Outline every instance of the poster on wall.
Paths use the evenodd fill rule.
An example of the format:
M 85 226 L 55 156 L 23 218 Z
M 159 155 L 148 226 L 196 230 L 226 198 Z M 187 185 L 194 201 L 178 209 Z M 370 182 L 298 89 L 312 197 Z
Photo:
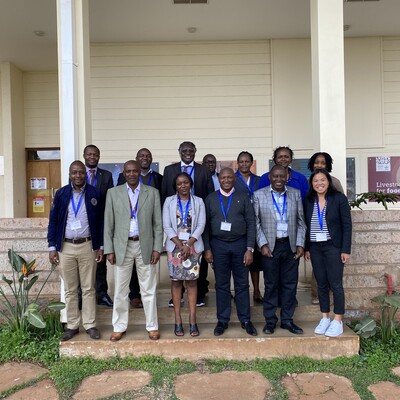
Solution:
M 388 194 L 400 194 L 400 157 L 382 156 L 368 157 L 368 192 L 380 192 Z
M 36 190 L 47 189 L 47 178 L 45 177 L 33 177 L 35 178 L 30 178 L 30 189 L 32 190 Z
M 45 198 L 42 196 L 35 196 L 37 197 L 33 197 L 33 213 L 43 213 L 45 210 L 44 201 L 45 203 Z

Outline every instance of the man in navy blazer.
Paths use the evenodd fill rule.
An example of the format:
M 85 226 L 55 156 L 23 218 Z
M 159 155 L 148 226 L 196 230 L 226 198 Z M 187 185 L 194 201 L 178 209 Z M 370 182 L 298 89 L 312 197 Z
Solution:
M 104 208 L 99 190 L 92 186 L 86 184 L 86 173 L 84 164 L 80 161 L 74 161 L 70 166 L 69 171 L 70 183 L 57 191 L 54 200 L 50 213 L 48 231 L 49 260 L 51 264 L 60 265 L 61 274 L 64 281 L 67 318 L 67 327 L 60 341 L 65 341 L 70 339 L 79 332 L 79 327 L 81 320 L 84 328 L 92 339 L 100 339 L 100 334 L 96 327 L 96 303 L 95 284 L 96 264 L 103 259 L 103 224 Z M 79 280 L 82 288 L 82 314 L 78 307 L 78 290 Z
M 83 153 L 83 157 L 85 161 L 86 171 L 86 179 L 89 184 L 99 189 L 101 195 L 102 203 L 104 206 L 108 189 L 113 188 L 113 181 L 112 174 L 107 170 L 99 168 L 98 165 L 100 158 L 100 151 L 98 147 L 92 144 L 88 144 L 85 148 Z M 96 276 L 96 284 L 97 304 L 112 307 L 113 303 L 108 294 L 107 271 L 107 267 L 105 258 L 97 265 Z
M 166 198 L 176 194 L 175 181 L 176 175 L 182 172 L 188 173 L 191 177 L 194 183 L 192 188 L 193 194 L 205 200 L 208 195 L 214 191 L 214 183 L 209 168 L 193 161 L 197 150 L 195 144 L 189 141 L 186 141 L 181 143 L 178 149 L 181 160 L 180 162 L 169 165 L 165 167 L 161 189 L 161 200 L 163 205 Z M 201 263 L 199 277 L 197 281 L 198 293 L 198 297 L 196 305 L 200 307 L 205 305 L 205 296 L 208 291 L 209 280 L 207 280 L 208 270 L 208 264 L 204 261 Z M 173 307 L 172 298 L 168 304 Z

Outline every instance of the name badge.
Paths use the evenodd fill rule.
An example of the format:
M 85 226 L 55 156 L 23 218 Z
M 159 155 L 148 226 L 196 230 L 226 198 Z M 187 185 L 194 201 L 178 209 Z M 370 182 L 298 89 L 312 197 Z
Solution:
M 129 227 L 130 232 L 136 232 L 137 230 L 137 223 L 136 219 L 132 218 L 130 221 L 130 229 Z
M 288 224 L 286 223 L 278 222 L 277 225 L 277 230 L 282 231 L 287 231 L 288 229 Z
M 81 229 L 81 221 L 79 220 L 74 220 L 71 224 L 71 230 L 77 230 Z
M 181 240 L 182 240 L 186 241 L 190 239 L 190 233 L 188 232 L 179 232 L 178 238 Z
M 224 221 L 220 223 L 222 224 L 221 225 L 220 229 L 223 231 L 231 231 L 231 223 Z
M 323 241 L 327 241 L 327 234 L 324 232 L 320 232 L 316 233 L 316 241 L 319 242 Z

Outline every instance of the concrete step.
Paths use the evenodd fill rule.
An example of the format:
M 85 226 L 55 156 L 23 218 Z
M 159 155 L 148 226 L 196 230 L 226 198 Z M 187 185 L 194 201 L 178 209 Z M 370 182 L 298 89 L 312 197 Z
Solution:
M 103 337 L 99 340 L 91 340 L 83 330 L 70 341 L 60 343 L 60 356 L 65 357 L 74 357 L 90 355 L 96 358 L 106 358 L 114 356 L 133 356 L 137 357 L 145 355 L 161 356 L 169 360 L 177 358 L 192 361 L 198 361 L 202 359 L 222 359 L 247 361 L 259 358 L 267 359 L 300 356 L 305 356 L 315 359 L 330 359 L 340 356 L 351 356 L 359 353 L 359 337 L 346 326 L 343 335 L 337 338 L 330 338 L 312 333 L 318 321 L 310 322 L 296 321 L 304 330 L 304 335 L 294 335 L 289 332 L 278 327 L 273 335 L 265 335 L 262 331 L 264 323 L 254 323 L 258 333 L 257 338 L 247 335 L 238 322 L 231 322 L 228 328 L 222 336 L 216 338 L 213 334 L 215 323 L 199 323 L 200 337 L 192 338 L 189 334 L 188 324 L 184 323 L 185 336 L 178 338 L 173 334 L 174 324 L 160 324 L 161 339 L 157 341 L 150 340 L 143 326 L 129 326 L 127 333 L 119 342 L 111 342 L 109 338 L 112 332 L 111 324 L 97 326 Z

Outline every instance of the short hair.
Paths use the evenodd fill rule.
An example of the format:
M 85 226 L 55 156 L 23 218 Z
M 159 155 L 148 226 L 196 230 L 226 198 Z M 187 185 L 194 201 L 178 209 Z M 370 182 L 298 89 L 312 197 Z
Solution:
M 286 171 L 284 167 L 278 164 L 274 164 L 271 168 L 269 172 L 269 174 L 271 174 L 273 170 L 278 169 L 284 169 L 282 170 Z
M 332 169 L 333 160 L 329 153 L 323 152 L 318 152 L 314 154 L 313 154 L 309 160 L 308 163 L 307 167 L 312 173 L 314 170 L 314 164 L 316 160 L 317 157 L 322 155 L 325 159 L 326 166 L 325 168 L 329 173 L 333 170 Z
M 239 158 L 243 155 L 248 155 L 252 163 L 254 160 L 253 156 L 250 152 L 246 151 L 243 151 L 239 153 L 237 157 L 237 162 L 239 162 Z
M 307 198 L 313 201 L 317 197 L 317 193 L 316 192 L 313 188 L 312 183 L 314 176 L 320 173 L 324 174 L 328 180 L 329 184 L 328 190 L 327 192 L 327 196 L 337 193 L 338 193 L 337 189 L 334 186 L 332 182 L 332 178 L 328 171 L 325 169 L 315 169 L 312 173 L 309 179 L 309 190 L 307 194 Z
M 95 148 L 98 152 L 100 156 L 100 150 L 97 146 L 93 144 L 90 144 L 88 145 L 84 148 L 83 153 L 84 154 L 88 148 Z
M 282 150 L 287 150 L 290 154 L 290 156 L 293 160 L 294 155 L 293 151 L 287 146 L 280 146 L 276 148 L 275 149 L 273 153 L 273 160 L 276 165 L 276 161 L 277 153 Z
M 205 163 L 205 159 L 211 157 L 213 157 L 216 161 L 216 159 L 215 155 L 214 155 L 210 153 L 208 154 L 206 154 L 203 158 L 203 163 Z
M 176 190 L 176 182 L 178 178 L 183 176 L 184 177 L 188 178 L 188 179 L 190 183 L 190 187 L 192 188 L 194 183 L 193 184 L 193 180 L 189 174 L 185 172 L 181 172 L 177 174 L 174 179 L 175 187 Z
M 193 147 L 196 152 L 197 150 L 197 149 L 194 143 L 190 141 L 186 141 L 182 142 L 179 146 L 178 151 L 180 152 L 183 146 L 188 146 Z

